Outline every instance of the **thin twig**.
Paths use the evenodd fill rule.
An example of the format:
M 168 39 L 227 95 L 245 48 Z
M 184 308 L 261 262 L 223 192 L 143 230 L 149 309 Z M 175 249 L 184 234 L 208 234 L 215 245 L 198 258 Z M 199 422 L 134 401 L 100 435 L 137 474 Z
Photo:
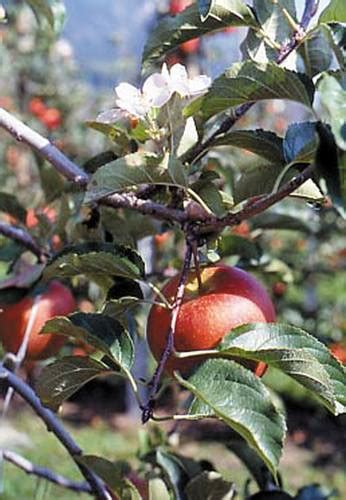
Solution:
M 151 380 L 148 385 L 149 389 L 149 394 L 147 404 L 142 407 L 142 422 L 145 423 L 152 418 L 155 401 L 157 395 L 159 383 L 166 364 L 170 356 L 174 350 L 174 338 L 177 320 L 184 295 L 185 287 L 192 256 L 192 247 L 189 241 L 187 239 L 187 243 L 183 267 L 179 281 L 174 303 L 171 312 L 171 320 L 167 338 L 166 345 L 158 365 Z
M 41 401 L 31 387 L 0 363 L 0 378 L 17 392 L 33 409 L 46 425 L 48 430 L 54 434 L 65 448 L 73 459 L 90 486 L 92 491 L 98 500 L 111 500 L 111 496 L 108 492 L 106 487 L 102 480 L 88 467 L 77 460 L 83 453 L 81 448 L 75 443 L 73 439 L 53 412 L 42 406 Z
M 90 486 L 87 482 L 81 482 L 73 481 L 59 474 L 58 474 L 47 468 L 34 464 L 25 458 L 18 454 L 12 451 L 8 450 L 3 450 L 2 455 L 5 460 L 19 468 L 27 473 L 27 474 L 36 476 L 44 479 L 55 484 L 65 488 L 73 491 L 78 492 L 92 493 L 92 490 Z
M 45 261 L 49 254 L 41 248 L 28 232 L 21 228 L 8 224 L 9 223 L 0 222 L 0 234 L 1 234 L 21 244 L 35 255 L 37 256 L 40 262 Z

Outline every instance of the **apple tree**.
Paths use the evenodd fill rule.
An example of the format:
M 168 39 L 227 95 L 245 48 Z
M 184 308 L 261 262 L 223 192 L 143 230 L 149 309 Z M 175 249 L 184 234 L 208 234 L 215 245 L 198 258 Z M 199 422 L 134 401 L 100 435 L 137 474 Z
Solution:
M 28 208 L 16 191 L 3 190 L 0 197 L 1 260 L 5 270 L 1 285 L 0 337 L 4 330 L 15 332 L 15 323 L 1 319 L 10 306 L 19 312 L 21 300 L 39 296 L 52 280 L 61 280 L 72 290 L 93 289 L 92 311 L 81 308 L 66 315 L 52 311 L 39 334 L 62 337 L 88 347 L 87 356 L 61 355 L 43 368 L 34 390 L 17 375 L 17 367 L 30 356 L 21 346 L 17 352 L 8 352 L 0 365 L 1 381 L 22 396 L 62 443 L 83 474 L 85 482 L 75 483 L 34 465 L 34 473 L 76 491 L 85 491 L 97 498 L 235 498 L 235 488 L 211 467 L 170 450 L 168 436 L 148 440 L 141 455 L 147 474 L 143 493 L 135 473 L 102 457 L 84 454 L 64 427 L 56 413 L 64 402 L 88 382 L 98 377 L 116 376 L 127 380 L 138 404 L 143 424 L 169 422 L 179 431 L 180 422 L 220 421 L 233 432 L 228 447 L 243 460 L 262 490 L 250 498 L 292 498 L 280 485 L 279 465 L 286 433 L 285 415 L 253 366 L 263 366 L 283 372 L 316 397 L 335 417 L 346 412 L 345 368 L 315 333 L 300 325 L 274 321 L 274 315 L 249 315 L 238 307 L 231 314 L 238 320 L 227 324 L 217 340 L 208 347 L 197 341 L 223 319 L 219 310 L 204 324 L 204 313 L 214 308 L 212 297 L 201 310 L 191 309 L 189 320 L 201 314 L 193 347 L 189 343 L 192 327 L 180 319 L 193 291 L 193 298 L 199 305 L 215 284 L 203 280 L 213 268 L 221 269 L 229 288 L 240 272 L 242 277 L 235 294 L 247 296 L 250 272 L 268 283 L 273 272 L 286 276 L 290 266 L 262 246 L 269 231 L 283 229 L 301 231 L 301 241 L 310 240 L 314 224 L 327 240 L 336 232 L 340 238 L 345 226 L 346 181 L 345 36 L 346 6 L 342 0 L 332 0 L 317 17 L 318 1 L 306 0 L 299 19 L 294 2 L 254 1 L 252 6 L 241 0 L 199 0 L 162 18 L 149 35 L 143 52 L 141 86 L 122 82 L 116 86 L 112 106 L 86 120 L 83 130 L 88 136 L 102 134 L 104 147 L 97 147 L 81 162 L 62 143 L 54 143 L 54 132 L 61 124 L 61 115 L 48 110 L 42 99 L 30 100 L 31 113 L 39 117 L 46 130 L 23 121 L 23 108 L 13 112 L 0 108 L 0 125 L 12 140 L 29 147 L 42 173 L 38 185 L 47 206 L 35 215 L 35 223 L 28 224 Z M 246 29 L 239 60 L 213 80 L 207 74 L 190 75 L 184 65 L 168 58 L 180 45 L 235 26 Z M 145 327 L 150 307 L 164 312 L 155 323 L 155 336 L 165 340 L 151 365 L 152 372 L 143 379 L 132 370 L 137 355 L 137 338 L 145 339 Z M 284 101 L 303 117 L 301 121 L 293 120 L 281 135 L 251 122 L 256 108 L 268 113 L 267 102 Z M 61 27 L 63 4 L 56 0 L 27 0 L 42 28 L 50 30 L 52 40 Z M 175 384 L 187 396 L 172 414 L 164 414 L 156 407 L 161 392 L 169 384 Z M 265 291 L 259 283 L 251 298 L 253 305 L 268 300 Z M 150 261 L 138 251 L 138 242 L 145 238 L 147 248 L 156 256 Z M 317 498 L 317 486 L 298 493 L 295 498 Z M 174 343 L 182 328 L 188 343 L 184 350 Z M 3 457 L 24 468 L 23 461 L 7 450 Z M 283 295 L 286 278 L 274 286 L 274 295 Z M 169 294 L 163 286 L 168 279 L 176 284 Z M 23 344 L 30 342 L 30 328 L 25 328 Z M 172 359 L 178 360 L 173 369 L 164 370 Z M 192 370 L 180 370 L 184 359 Z M 55 209 L 50 218 L 48 208 Z

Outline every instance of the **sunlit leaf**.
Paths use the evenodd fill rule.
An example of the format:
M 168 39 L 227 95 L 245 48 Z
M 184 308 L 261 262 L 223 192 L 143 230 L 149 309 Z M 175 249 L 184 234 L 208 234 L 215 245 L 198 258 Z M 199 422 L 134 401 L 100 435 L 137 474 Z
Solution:
M 247 325 L 236 328 L 230 334 L 226 335 L 217 348 L 222 355 L 239 356 L 265 362 L 283 371 L 305 387 L 314 393 L 332 413 L 337 414 L 346 412 L 346 383 L 345 370 L 331 354 L 324 344 L 308 333 L 296 327 L 279 323 L 273 324 L 258 323 L 253 325 Z
M 173 171 L 173 178 L 170 172 L 166 161 L 152 154 L 134 153 L 123 157 L 111 163 L 99 168 L 91 178 L 85 198 L 85 203 L 90 203 L 116 192 L 135 186 L 147 184 L 177 185 L 175 179 L 176 171 Z M 179 181 L 183 179 L 179 175 Z
M 275 476 L 282 449 L 282 445 L 285 432 L 285 426 L 283 418 L 277 411 L 272 402 L 269 393 L 261 381 L 249 370 L 234 361 L 219 359 L 210 359 L 198 367 L 195 373 L 187 381 L 177 374 L 177 378 L 182 385 L 193 393 L 196 397 L 189 410 L 190 415 L 198 415 L 204 412 L 206 404 L 210 411 L 241 435 L 259 454 Z
M 331 23 L 335 22 L 346 23 L 346 5 L 344 0 L 331 0 L 326 7 L 322 12 L 319 18 L 319 23 Z
M 231 26 L 258 26 L 252 11 L 245 3 L 239 0 L 213 0 L 212 4 L 208 10 L 208 14 L 207 19 L 202 20 L 197 5 L 195 4 L 173 17 L 168 16 L 162 19 L 151 33 L 144 48 L 143 57 L 143 69 L 146 71 L 163 58 L 164 55 L 182 43 L 197 37 Z
M 231 107 L 250 102 L 255 102 L 267 99 L 286 99 L 298 102 L 311 109 L 312 95 L 312 83 L 306 76 L 286 69 L 272 62 L 268 63 L 257 63 L 252 61 L 236 62 L 222 75 L 213 82 L 208 92 L 199 102 L 200 109 L 205 119 L 210 117 Z M 189 107 L 184 111 L 189 115 Z

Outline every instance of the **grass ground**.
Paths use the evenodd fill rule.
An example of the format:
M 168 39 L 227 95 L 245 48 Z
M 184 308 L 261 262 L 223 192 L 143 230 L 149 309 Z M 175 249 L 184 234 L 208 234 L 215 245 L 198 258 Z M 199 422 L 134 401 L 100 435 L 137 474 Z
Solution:
M 0 446 L 7 447 L 17 451 L 33 462 L 50 468 L 73 479 L 81 479 L 79 472 L 63 448 L 30 411 L 23 409 L 9 415 L 9 419 L 0 426 Z M 333 460 L 333 449 L 328 449 L 328 443 L 322 440 L 310 446 L 297 442 L 303 437 L 292 433 L 287 443 L 281 465 L 286 489 L 293 492 L 304 485 L 317 482 L 339 490 L 340 498 L 346 498 L 346 486 L 345 475 L 337 461 Z M 67 427 L 86 454 L 96 454 L 112 460 L 130 460 L 135 465 L 135 456 L 138 444 L 138 427 L 134 425 L 126 425 L 121 431 L 116 429 L 98 417 L 91 421 L 91 425 L 73 425 L 66 423 Z M 2 474 L 3 492 L 0 496 L 1 500 L 28 499 L 60 499 L 71 500 L 75 498 L 83 500 L 91 497 L 85 494 L 78 495 L 25 474 L 11 464 L 4 463 Z M 235 482 L 240 493 L 249 474 L 233 455 L 220 443 L 198 443 L 185 438 L 179 448 L 180 453 L 191 457 L 211 460 L 225 477 Z M 317 463 L 321 456 L 328 456 L 325 462 Z M 317 453 L 319 445 L 321 454 Z

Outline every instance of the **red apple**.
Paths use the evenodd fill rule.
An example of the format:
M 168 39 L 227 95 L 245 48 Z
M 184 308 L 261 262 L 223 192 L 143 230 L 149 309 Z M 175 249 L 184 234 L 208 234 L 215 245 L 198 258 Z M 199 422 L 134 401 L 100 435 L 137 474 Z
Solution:
M 270 298 L 263 286 L 252 276 L 245 271 L 219 264 L 214 266 L 203 268 L 201 274 L 202 289 L 200 292 L 195 271 L 191 271 L 188 276 L 183 302 L 178 315 L 175 332 L 174 343 L 176 351 L 187 351 L 211 349 L 215 348 L 225 335 L 238 326 L 249 323 L 258 322 L 275 322 L 275 311 Z M 165 347 L 171 320 L 171 314 L 169 309 L 153 304 L 149 314 L 147 328 L 147 337 L 150 348 L 156 360 L 160 359 Z M 202 361 L 201 357 L 179 359 L 171 355 L 165 367 L 166 372 L 171 374 L 175 369 L 185 373 Z M 172 303 L 175 297 L 180 275 L 171 279 L 161 292 Z M 262 376 L 267 365 L 261 363 L 246 361 L 246 366 L 250 367 L 257 375 Z
M 51 334 L 38 335 L 46 321 L 56 316 L 70 314 L 76 309 L 77 305 L 71 291 L 65 286 L 58 281 L 52 281 L 42 293 L 38 297 L 38 303 L 35 318 L 32 325 L 25 360 L 32 360 L 45 359 L 56 354 L 61 348 L 66 341 L 66 337 L 55 334 Z M 18 302 L 13 304 L 0 306 L 0 335 L 0 339 L 6 351 L 17 353 L 23 340 L 25 333 L 36 298 L 30 295 L 25 297 Z

